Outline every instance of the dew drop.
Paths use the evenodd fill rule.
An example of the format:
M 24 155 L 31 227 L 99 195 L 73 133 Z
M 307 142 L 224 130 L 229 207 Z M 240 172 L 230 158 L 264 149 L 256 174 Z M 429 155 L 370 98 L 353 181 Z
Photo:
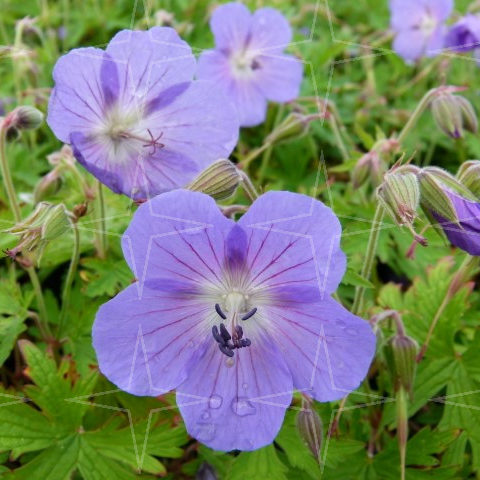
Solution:
M 247 383 L 243 383 L 242 386 L 243 389 L 246 390 L 248 389 L 248 384 Z
M 216 429 L 215 425 L 211 423 L 202 423 L 198 422 L 197 425 L 196 433 L 194 436 L 199 440 L 205 442 L 210 440 L 214 438 Z
M 233 400 L 231 405 L 233 412 L 239 416 L 255 415 L 256 409 L 254 405 L 245 398 L 243 397 L 239 397 L 238 400 Z
M 210 413 L 208 411 L 204 411 L 201 416 L 202 419 L 206 420 L 210 418 Z
M 193 348 L 194 347 L 194 343 L 191 339 L 187 344 L 188 349 L 189 348 Z
M 210 408 L 214 409 L 218 409 L 222 405 L 223 399 L 221 396 L 217 395 L 212 395 L 209 400 L 209 404 Z

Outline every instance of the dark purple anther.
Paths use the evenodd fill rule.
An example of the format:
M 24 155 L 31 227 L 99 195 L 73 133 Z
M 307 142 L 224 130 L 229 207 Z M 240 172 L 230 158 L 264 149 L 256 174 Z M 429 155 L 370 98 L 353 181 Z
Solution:
M 218 315 L 223 319 L 227 319 L 227 317 L 221 309 L 220 305 L 218 303 L 216 304 L 215 305 L 215 309 Z
M 226 342 L 230 340 L 231 338 L 231 336 L 223 323 L 221 323 L 220 326 L 220 333 L 223 338 L 224 341 Z
M 236 334 L 238 339 L 241 339 L 243 336 L 243 330 L 241 326 L 237 325 L 235 328 Z
M 227 346 L 225 345 L 219 344 L 219 347 L 220 351 L 229 357 L 233 357 L 234 356 L 234 352 Z
M 212 333 L 215 340 L 220 344 L 225 344 L 225 340 L 223 338 L 219 333 L 217 326 L 213 326 L 212 329 Z
M 257 312 L 257 308 L 255 307 L 249 312 L 240 318 L 244 321 L 249 319 Z

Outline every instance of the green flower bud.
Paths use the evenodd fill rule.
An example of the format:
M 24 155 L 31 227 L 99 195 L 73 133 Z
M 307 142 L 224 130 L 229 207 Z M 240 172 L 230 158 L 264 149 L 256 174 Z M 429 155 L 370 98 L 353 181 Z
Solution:
M 402 332 L 397 332 L 388 342 L 385 348 L 385 354 L 389 368 L 395 381 L 395 387 L 397 390 L 401 387 L 405 389 L 411 395 L 416 372 L 416 359 L 418 351 L 418 343 L 412 338 L 406 335 Z
M 267 137 L 265 141 L 266 143 L 273 144 L 294 139 L 304 135 L 308 130 L 311 121 L 320 117 L 317 115 L 308 115 L 308 116 L 297 113 L 290 113 Z
M 41 259 L 44 249 L 50 242 L 61 236 L 71 228 L 71 220 L 63 204 L 55 205 L 45 202 L 40 202 L 35 209 L 24 221 L 5 231 L 19 237 L 19 242 L 16 247 L 7 252 L 10 256 L 14 258 L 21 253 L 25 258 L 34 263 L 39 263 Z
M 439 94 L 432 100 L 431 105 L 432 114 L 437 125 L 446 135 L 456 139 L 463 137 L 465 129 L 472 132 L 476 132 L 478 128 L 478 122 L 476 114 L 470 102 L 465 98 L 459 95 L 454 95 L 448 92 L 444 92 Z
M 307 403 L 298 414 L 296 420 L 297 429 L 301 437 L 312 453 L 317 460 L 319 459 L 322 440 L 323 427 L 322 422 L 317 412 L 312 408 L 311 404 Z
M 233 163 L 225 159 L 221 159 L 212 164 L 187 186 L 189 190 L 202 192 L 209 195 L 217 200 L 223 200 L 233 195 L 242 180 L 241 174 Z
M 480 197 L 480 160 L 471 160 L 463 163 L 460 167 L 457 173 L 456 177 L 458 181 L 471 191 L 475 196 Z
M 447 191 L 450 190 L 472 201 L 476 201 L 475 196 L 453 176 L 447 172 L 437 167 L 426 167 L 419 172 L 418 177 L 420 185 L 421 199 L 421 205 L 428 211 L 433 211 L 450 222 L 458 224 L 459 220 L 456 211 Z
M 16 108 L 5 117 L 5 121 L 7 126 L 9 130 L 12 129 L 18 131 L 35 129 L 39 127 L 43 121 L 44 117 L 43 113 L 33 107 L 29 106 L 21 106 Z
M 404 169 L 399 168 L 388 173 L 384 176 L 384 181 L 377 190 L 377 197 L 398 225 L 412 225 L 416 217 L 420 199 L 420 190 L 418 182 L 417 175 L 407 167 Z

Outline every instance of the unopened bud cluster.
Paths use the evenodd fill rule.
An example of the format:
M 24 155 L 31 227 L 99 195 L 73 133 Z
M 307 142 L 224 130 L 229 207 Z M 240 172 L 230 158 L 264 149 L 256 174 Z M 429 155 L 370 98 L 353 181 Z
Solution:
M 10 257 L 15 258 L 21 254 L 23 263 L 30 265 L 30 264 L 39 263 L 45 247 L 52 241 L 60 237 L 71 228 L 71 221 L 68 213 L 63 204 L 55 205 L 45 202 L 40 202 L 35 209 L 24 221 L 5 231 L 20 237 L 17 246 L 6 252 Z

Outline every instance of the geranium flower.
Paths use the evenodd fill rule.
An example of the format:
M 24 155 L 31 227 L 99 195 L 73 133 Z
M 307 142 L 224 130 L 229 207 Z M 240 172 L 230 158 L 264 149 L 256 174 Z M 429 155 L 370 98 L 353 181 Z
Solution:
M 217 89 L 228 97 L 237 109 L 241 126 L 256 126 L 265 120 L 268 101 L 287 102 L 298 97 L 303 71 L 302 63 L 296 57 L 282 53 L 292 37 L 291 28 L 283 15 L 271 8 L 262 8 L 251 14 L 247 7 L 240 3 L 228 3 L 217 8 L 212 15 L 210 26 L 215 38 L 215 49 L 203 52 L 199 59 L 197 77 L 215 81 Z
M 84 167 L 115 192 L 125 194 L 135 199 L 145 199 L 165 191 L 184 186 L 209 164 L 230 154 L 238 139 L 238 122 L 234 109 L 206 82 L 192 81 L 196 66 L 190 47 L 170 27 L 156 27 L 144 32 L 125 30 L 118 33 L 110 42 L 105 51 L 97 48 L 82 48 L 73 50 L 58 60 L 53 73 L 55 85 L 50 101 L 47 121 L 57 137 L 65 143 L 71 143 L 76 157 Z
M 390 0 L 391 26 L 395 33 L 393 48 L 397 54 L 409 62 L 415 61 L 423 56 L 436 56 L 444 46 L 446 30 L 445 22 L 453 11 L 453 0 Z
M 101 371 L 119 388 L 136 395 L 157 396 L 175 388 L 179 407 L 189 434 L 216 450 L 252 450 L 273 442 L 296 387 L 322 402 L 339 399 L 358 386 L 367 373 L 375 348 L 375 338 L 367 322 L 351 314 L 331 297 L 345 271 L 345 257 L 339 246 L 341 227 L 335 215 L 320 202 L 303 195 L 286 192 L 270 192 L 260 197 L 237 223 L 223 216 L 212 198 L 200 193 L 179 190 L 163 194 L 140 206 L 123 238 L 122 244 L 125 257 L 138 281 L 101 307 L 96 317 L 93 329 L 93 341 Z
M 480 45 L 480 17 L 470 14 L 468 14 L 461 19 L 450 28 L 447 34 L 445 42 L 445 46 L 457 52 L 465 52 L 477 49 Z

